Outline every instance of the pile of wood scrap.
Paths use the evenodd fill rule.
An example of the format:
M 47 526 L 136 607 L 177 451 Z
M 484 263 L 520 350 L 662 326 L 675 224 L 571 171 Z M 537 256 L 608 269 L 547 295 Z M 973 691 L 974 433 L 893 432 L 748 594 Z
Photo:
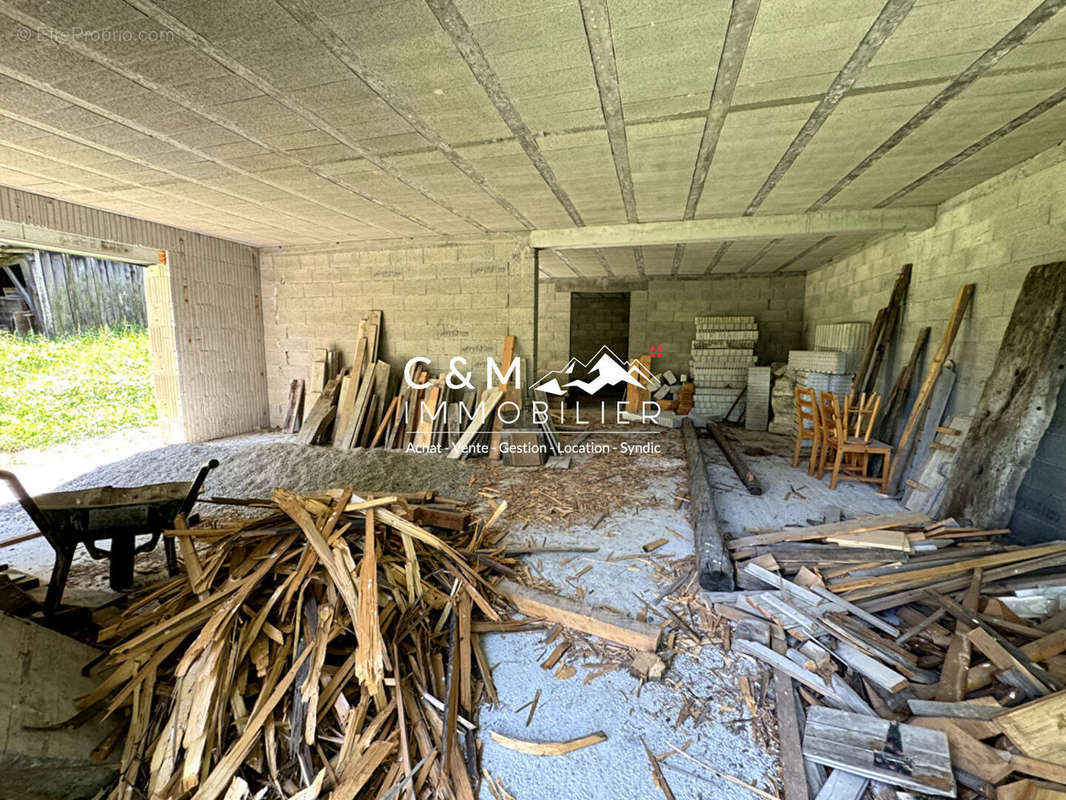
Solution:
M 411 376 L 417 389 L 393 371 L 389 363 L 378 358 L 382 311 L 371 311 L 360 323 L 351 366 L 341 368 L 339 354 L 336 350 L 318 350 L 305 402 L 303 382 L 293 381 L 283 431 L 295 433 L 299 443 L 329 445 L 341 449 L 357 448 L 414 449 L 421 452 L 447 453 L 449 458 L 465 458 L 471 455 L 485 455 L 493 459 L 501 458 L 501 442 L 508 438 L 507 427 L 495 412 L 499 404 L 521 398 L 509 381 L 481 390 L 463 386 L 457 389 L 449 385 L 445 376 L 432 376 L 423 368 Z M 558 455 L 558 440 L 545 424 L 539 430 L 530 426 L 533 436 L 545 443 L 542 452 Z M 515 336 L 505 337 L 501 370 L 506 376 L 514 356 Z M 306 414 L 299 424 L 300 408 L 306 404 Z
M 472 798 L 476 795 L 477 759 L 472 711 L 482 691 L 495 700 L 495 689 L 473 626 L 500 619 L 489 601 L 496 594 L 486 575 L 514 564 L 496 544 L 497 530 L 475 521 L 455 502 L 429 494 L 364 498 L 348 489 L 307 496 L 276 489 L 265 517 L 228 527 L 188 529 L 179 521 L 174 532 L 184 557 L 185 573 L 149 589 L 100 634 L 110 648 L 103 682 L 79 703 L 86 713 L 104 708 L 122 724 L 109 746 L 122 742 L 120 780 L 111 798 L 301 798 L 411 797 Z
M 773 668 L 786 800 L 825 796 L 859 798 L 870 782 L 879 792 L 889 785 L 937 796 L 1066 798 L 1066 540 L 1021 547 L 1006 543 L 1007 530 L 980 530 L 910 511 L 803 527 L 756 531 L 730 541 L 743 591 L 714 606 L 719 614 L 735 622 L 734 647 Z

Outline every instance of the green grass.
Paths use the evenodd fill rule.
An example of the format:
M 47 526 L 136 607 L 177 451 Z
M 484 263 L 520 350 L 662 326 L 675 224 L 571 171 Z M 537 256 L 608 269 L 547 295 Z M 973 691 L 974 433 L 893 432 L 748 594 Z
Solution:
M 118 330 L 99 329 L 74 337 L 51 340 L 36 336 L 20 338 L 0 331 L 0 453 L 11 453 L 30 448 L 39 448 L 105 434 L 126 428 L 152 425 L 156 419 L 156 406 L 151 376 L 147 329 L 133 327 Z

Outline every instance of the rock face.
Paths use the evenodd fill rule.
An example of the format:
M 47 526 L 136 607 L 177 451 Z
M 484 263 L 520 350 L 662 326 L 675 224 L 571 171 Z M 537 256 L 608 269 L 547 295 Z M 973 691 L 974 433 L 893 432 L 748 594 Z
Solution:
M 98 650 L 28 621 L 0 614 L 0 741 L 0 800 L 32 800 L 58 798 L 73 800 L 92 797 L 117 776 L 116 762 L 123 746 L 120 741 L 105 763 L 97 764 L 90 759 L 93 748 L 109 733 L 114 724 L 94 720 L 78 727 L 45 731 L 27 730 L 26 726 L 45 726 L 64 721 L 75 714 L 74 698 L 92 690 L 98 681 L 81 675 L 81 668 L 100 654 Z

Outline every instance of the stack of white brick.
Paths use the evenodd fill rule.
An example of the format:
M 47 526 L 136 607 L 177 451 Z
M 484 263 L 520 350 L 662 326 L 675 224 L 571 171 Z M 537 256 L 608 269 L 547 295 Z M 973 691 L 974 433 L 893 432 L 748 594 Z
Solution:
M 816 351 L 835 351 L 845 353 L 845 365 L 844 372 L 856 372 L 861 364 L 862 359 L 866 349 L 870 331 L 870 322 L 849 322 L 845 323 L 819 324 L 815 326 L 814 341 L 813 345 Z
M 749 367 L 757 363 L 754 351 L 759 333 L 754 316 L 696 316 L 695 321 L 696 337 L 692 342 L 690 368 L 695 386 L 694 408 L 697 413 L 712 419 L 723 419 L 747 385 Z M 744 409 L 744 399 L 736 403 L 735 414 Z
M 774 385 L 772 399 L 773 421 L 768 425 L 771 433 L 794 434 L 796 425 L 794 396 L 795 386 L 814 389 L 817 393 L 830 392 L 842 396 L 850 392 L 855 373 L 849 370 L 850 351 L 812 350 L 804 351 L 796 350 L 789 353 L 788 365 L 777 378 Z
M 767 366 L 763 367 L 754 366 L 748 368 L 748 377 L 746 398 L 747 402 L 745 420 L 745 427 L 749 430 L 767 431 L 769 418 L 770 400 L 771 368 Z

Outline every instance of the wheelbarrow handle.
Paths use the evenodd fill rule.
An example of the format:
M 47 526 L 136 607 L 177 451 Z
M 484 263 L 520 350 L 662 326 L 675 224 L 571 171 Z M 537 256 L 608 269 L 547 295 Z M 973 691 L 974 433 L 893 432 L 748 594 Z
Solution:
M 196 477 L 191 485 L 189 492 L 181 508 L 181 514 L 187 517 L 196 501 L 202 487 L 210 471 L 218 467 L 220 462 L 216 459 L 212 459 L 202 465 Z
M 18 500 L 19 504 L 41 532 L 47 536 L 49 532 L 49 523 L 33 499 L 27 492 L 14 473 L 4 470 L 0 470 L 0 479 L 8 484 Z

